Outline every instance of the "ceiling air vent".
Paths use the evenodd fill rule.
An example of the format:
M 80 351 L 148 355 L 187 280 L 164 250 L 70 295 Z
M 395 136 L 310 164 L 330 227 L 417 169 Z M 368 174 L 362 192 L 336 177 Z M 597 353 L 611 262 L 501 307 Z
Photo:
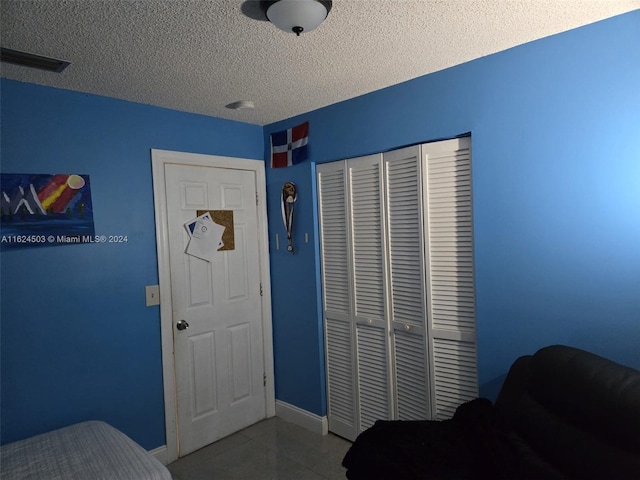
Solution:
M 60 73 L 71 63 L 65 61 L 37 55 L 18 51 L 6 48 L 1 48 L 0 61 L 10 63 L 22 66 L 40 69 Z

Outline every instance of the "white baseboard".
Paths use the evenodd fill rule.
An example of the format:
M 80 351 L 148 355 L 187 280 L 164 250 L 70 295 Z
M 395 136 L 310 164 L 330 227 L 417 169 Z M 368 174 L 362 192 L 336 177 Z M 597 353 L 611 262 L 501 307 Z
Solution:
M 322 435 L 327 435 L 328 431 L 328 421 L 326 416 L 322 417 L 316 414 L 307 411 L 295 406 L 276 399 L 275 404 L 276 416 L 277 416 L 285 420 L 303 427 Z
M 162 463 L 163 465 L 167 465 L 168 463 L 168 456 L 167 449 L 166 445 L 164 445 L 149 451 L 149 453 Z

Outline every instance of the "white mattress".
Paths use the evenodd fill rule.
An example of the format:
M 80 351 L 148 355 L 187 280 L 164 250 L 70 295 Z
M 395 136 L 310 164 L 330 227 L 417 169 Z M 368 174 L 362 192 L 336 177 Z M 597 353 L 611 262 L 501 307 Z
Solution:
M 0 477 L 5 480 L 171 480 L 171 474 L 158 460 L 123 433 L 107 424 L 99 421 L 90 421 L 77 424 L 0 447 Z

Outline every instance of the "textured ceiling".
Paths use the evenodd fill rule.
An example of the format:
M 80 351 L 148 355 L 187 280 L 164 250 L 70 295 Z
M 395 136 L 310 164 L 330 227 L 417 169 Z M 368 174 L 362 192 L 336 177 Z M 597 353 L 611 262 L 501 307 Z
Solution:
M 257 2 L 242 0 L 1 0 L 1 46 L 70 61 L 70 65 L 61 75 L 2 63 L 2 77 L 262 125 L 286 118 L 541 38 L 639 8 L 640 0 L 335 0 L 328 18 L 317 30 L 298 36 L 280 31 L 268 22 L 250 18 Z M 255 110 L 230 110 L 224 106 L 238 100 L 253 100 Z

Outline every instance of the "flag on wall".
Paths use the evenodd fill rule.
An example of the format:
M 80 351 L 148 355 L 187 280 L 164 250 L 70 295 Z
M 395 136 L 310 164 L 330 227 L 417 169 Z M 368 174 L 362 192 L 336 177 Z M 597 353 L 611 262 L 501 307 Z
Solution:
M 288 167 L 301 162 L 307 157 L 308 151 L 308 141 L 309 121 L 289 129 L 271 134 L 271 167 L 274 168 Z

